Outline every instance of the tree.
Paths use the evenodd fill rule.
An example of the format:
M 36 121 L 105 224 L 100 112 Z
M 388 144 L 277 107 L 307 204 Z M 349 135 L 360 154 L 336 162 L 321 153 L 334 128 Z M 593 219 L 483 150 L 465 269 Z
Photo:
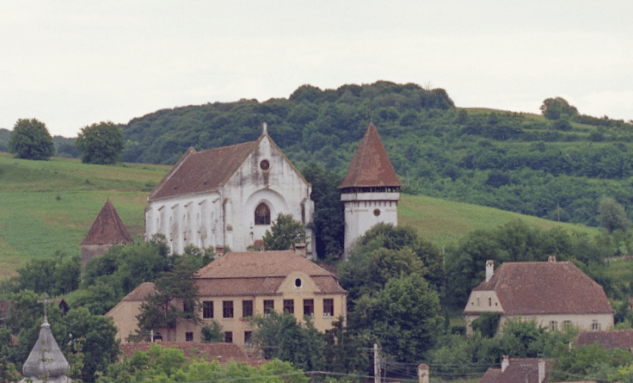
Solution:
M 603 227 L 611 234 L 616 230 L 622 230 L 624 233 L 628 228 L 630 224 L 623 206 L 619 204 L 612 198 L 604 196 L 600 201 L 599 206 L 599 212 L 598 219 Z
M 437 338 L 440 333 L 442 318 L 438 316 L 440 305 L 437 293 L 431 289 L 427 281 L 415 273 L 408 276 L 391 279 L 384 288 L 377 293 L 375 297 L 363 296 L 357 303 L 354 317 L 350 316 L 350 326 L 360 331 L 367 331 L 374 336 L 387 354 L 396 358 L 399 362 L 414 363 L 424 358 L 429 350 L 435 345 Z
M 139 328 L 141 333 L 160 328 L 174 328 L 178 318 L 188 319 L 197 324 L 200 320 L 196 313 L 199 304 L 196 298 L 197 292 L 197 287 L 193 278 L 194 274 L 198 269 L 197 259 L 183 256 L 175 260 L 176 264 L 171 272 L 165 273 L 155 281 L 155 286 L 156 292 L 148 296 L 141 306 L 141 311 L 137 318 L 139 322 Z M 182 302 L 182 308 L 176 306 L 176 300 Z
M 253 342 L 262 348 L 266 359 L 278 358 L 283 361 L 291 362 L 295 368 L 300 368 L 309 371 L 321 370 L 324 366 L 324 354 L 325 342 L 324 335 L 315 328 L 307 316 L 305 324 L 298 323 L 293 314 L 286 313 L 282 314 L 273 311 L 268 315 L 264 317 L 259 316 L 253 319 L 253 323 L 259 328 L 253 333 Z
M 124 145 L 121 131 L 117 125 L 109 121 L 94 124 L 82 128 L 75 142 L 75 146 L 81 153 L 83 163 L 102 164 L 113 164 L 119 161 L 123 151 Z
M 304 169 L 302 173 L 308 182 L 312 183 L 312 191 L 311 198 L 315 204 L 315 210 L 313 214 L 311 225 L 315 239 L 315 245 L 317 256 L 323 259 L 328 258 L 337 259 L 342 256 L 344 247 L 344 227 L 345 223 L 344 212 L 344 205 L 340 199 L 340 193 L 336 187 L 343 181 L 340 177 L 330 170 L 325 169 L 313 163 Z
M 54 144 L 45 124 L 35 119 L 19 119 L 14 126 L 13 132 L 10 137 L 8 144 L 9 151 L 18 158 L 36 160 L 48 160 L 55 152 Z
M 286 250 L 290 248 L 295 244 L 300 243 L 306 243 L 306 237 L 305 228 L 301 223 L 294 220 L 291 214 L 285 215 L 280 213 L 277 218 L 273 223 L 270 230 L 267 230 L 263 238 L 264 243 L 266 250 Z
M 559 119 L 561 115 L 565 114 L 569 116 L 574 116 L 578 114 L 578 111 L 576 107 L 572 106 L 564 99 L 560 97 L 554 98 L 548 98 L 544 100 L 542 105 L 541 105 L 540 109 L 544 117 L 548 119 L 553 120 Z

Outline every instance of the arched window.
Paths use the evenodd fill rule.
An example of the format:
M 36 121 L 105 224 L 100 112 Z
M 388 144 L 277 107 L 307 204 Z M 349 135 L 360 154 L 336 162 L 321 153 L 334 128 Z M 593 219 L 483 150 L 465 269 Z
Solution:
M 260 203 L 255 210 L 255 224 L 258 225 L 270 225 L 271 215 L 270 210 L 266 204 L 264 203 Z

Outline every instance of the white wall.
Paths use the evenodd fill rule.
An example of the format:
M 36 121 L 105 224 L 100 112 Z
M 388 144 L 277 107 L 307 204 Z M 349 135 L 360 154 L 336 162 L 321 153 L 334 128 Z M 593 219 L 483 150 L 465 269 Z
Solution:
M 397 210 L 397 203 L 400 199 L 400 192 L 392 192 L 388 193 L 347 193 L 341 194 L 341 199 L 344 203 L 345 207 L 345 254 L 354 246 L 357 239 L 378 223 L 385 223 L 397 226 L 398 221 Z M 379 215 L 373 213 L 377 210 Z

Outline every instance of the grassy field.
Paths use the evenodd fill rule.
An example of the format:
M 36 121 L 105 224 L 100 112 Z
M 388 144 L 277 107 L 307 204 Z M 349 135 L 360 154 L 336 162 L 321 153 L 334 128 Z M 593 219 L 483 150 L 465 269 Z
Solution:
M 143 232 L 143 214 L 147 193 L 162 177 L 169 170 L 168 166 L 126 164 L 122 166 L 108 166 L 86 165 L 77 160 L 61 159 L 54 158 L 49 161 L 35 161 L 17 160 L 5 154 L 0 154 L 0 280 L 12 276 L 15 269 L 31 258 L 52 256 L 58 249 L 70 255 L 80 255 L 80 244 L 107 198 L 111 200 L 132 235 L 140 238 Z
M 560 223 L 534 217 L 487 207 L 443 200 L 424 196 L 414 196 L 404 195 L 399 205 L 398 212 L 399 225 L 414 226 L 421 236 L 439 246 L 447 245 L 457 241 L 470 231 L 477 229 L 492 229 L 511 221 L 521 219 L 530 224 L 546 229 L 558 226 L 570 230 L 586 233 L 592 237 L 599 233 L 598 229 L 564 223 Z
M 133 237 L 140 238 L 143 232 L 144 219 L 143 214 L 147 194 L 168 170 L 169 166 L 138 164 L 128 164 L 112 166 L 86 165 L 77 160 L 54 158 L 49 161 L 31 161 L 15 159 L 6 154 L 0 154 L 0 280 L 10 277 L 19 266 L 34 257 L 49 257 L 59 250 L 71 255 L 80 255 L 80 244 L 107 198 L 111 200 Z M 441 200 L 429 197 L 403 195 L 399 208 L 399 224 L 415 227 L 422 236 L 439 246 L 447 245 L 458 240 L 471 230 L 493 228 L 515 219 L 521 219 L 544 228 L 558 226 L 597 235 L 596 229 L 559 223 L 485 207 Z

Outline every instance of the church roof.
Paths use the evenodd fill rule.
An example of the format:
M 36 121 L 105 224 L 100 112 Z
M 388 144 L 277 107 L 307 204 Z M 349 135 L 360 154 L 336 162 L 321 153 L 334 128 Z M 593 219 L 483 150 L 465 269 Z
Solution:
M 181 195 L 208 192 L 218 189 L 230 178 L 253 150 L 258 146 L 260 140 L 198 152 L 191 146 L 158 185 L 152 191 L 149 195 L 149 201 Z
M 80 245 L 124 244 L 133 242 L 131 237 L 116 211 L 114 207 L 108 199 L 93 223 L 87 235 Z
M 353 159 L 343 181 L 338 187 L 340 189 L 344 188 L 363 187 L 398 187 L 402 186 L 391 163 L 374 124 L 370 123 Z
M 505 315 L 581 314 L 609 314 L 614 312 L 602 287 L 585 274 L 571 262 L 504 262 L 494 273 L 490 280 L 482 282 L 472 291 L 494 291 L 497 295 Z M 477 309 L 472 310 L 467 306 L 463 313 L 478 313 Z
M 22 369 L 24 376 L 34 378 L 38 377 L 45 374 L 49 374 L 53 378 L 66 374 L 70 371 L 70 366 L 63 354 L 54 338 L 50 328 L 50 324 L 45 319 L 42 324 L 39 336 Z

